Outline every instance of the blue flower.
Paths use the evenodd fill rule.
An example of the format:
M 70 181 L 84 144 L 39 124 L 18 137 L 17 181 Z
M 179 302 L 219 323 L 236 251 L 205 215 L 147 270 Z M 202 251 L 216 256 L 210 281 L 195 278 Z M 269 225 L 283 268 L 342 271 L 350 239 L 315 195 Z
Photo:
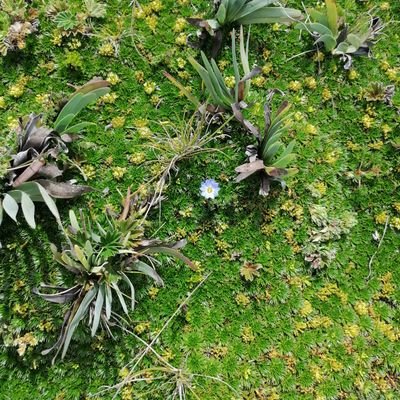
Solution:
M 206 179 L 208 180 L 203 181 L 200 187 L 200 194 L 206 199 L 215 199 L 217 196 L 220 189 L 219 185 L 215 180 L 211 179 Z

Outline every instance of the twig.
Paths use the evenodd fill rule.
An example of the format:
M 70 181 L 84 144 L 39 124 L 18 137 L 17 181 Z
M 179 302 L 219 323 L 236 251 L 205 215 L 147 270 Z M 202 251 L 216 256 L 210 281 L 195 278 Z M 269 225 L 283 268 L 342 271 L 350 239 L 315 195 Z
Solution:
M 372 270 L 372 263 L 374 259 L 377 254 L 378 253 L 383 241 L 386 234 L 389 220 L 389 215 L 386 219 L 384 230 L 381 238 L 378 245 L 377 249 L 370 259 L 368 266 L 369 272 L 367 278 L 366 276 L 366 280 L 369 280 L 370 276 L 371 278 Z

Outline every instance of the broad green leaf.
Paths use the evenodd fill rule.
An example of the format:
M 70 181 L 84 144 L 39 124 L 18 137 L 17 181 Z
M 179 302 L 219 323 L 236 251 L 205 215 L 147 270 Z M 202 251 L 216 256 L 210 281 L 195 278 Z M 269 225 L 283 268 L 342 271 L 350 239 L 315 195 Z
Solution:
M 279 158 L 275 163 L 274 161 L 273 167 L 280 168 L 286 168 L 288 164 L 290 164 L 296 157 L 296 155 L 292 153 L 293 154 L 289 154 L 284 157 Z
M 6 193 L 4 196 L 2 205 L 3 205 L 4 212 L 8 215 L 16 222 L 18 222 L 16 218 L 19 208 L 17 201 L 10 195 Z
M 221 3 L 215 16 L 215 18 L 222 26 L 225 22 L 227 11 L 225 5 L 222 3 Z
M 293 141 L 291 141 L 285 149 L 283 153 L 281 154 L 280 158 L 286 157 L 287 155 L 292 153 L 294 149 L 295 143 L 296 143 L 294 139 Z
M 240 19 L 248 15 L 256 12 L 265 7 L 267 7 L 271 5 L 271 4 L 275 2 L 275 0 L 252 0 L 245 4 L 245 7 L 243 7 L 238 15 L 236 15 L 236 19 Z
M 268 165 L 272 163 L 273 158 L 278 152 L 281 148 L 282 147 L 282 143 L 281 142 L 277 142 L 272 145 L 268 147 L 263 155 L 263 159 L 265 164 Z
M 323 34 L 325 35 L 321 35 L 315 42 L 315 44 L 323 41 L 326 51 L 330 52 L 331 51 L 335 48 L 337 43 L 335 38 L 330 34 Z
M 34 219 L 35 213 L 35 206 L 33 202 L 30 198 L 25 192 L 21 192 L 21 206 L 23 213 L 25 219 L 30 227 L 34 229 L 36 228 L 35 217 Z
M 311 18 L 311 20 L 321 24 L 327 27 L 328 27 L 328 22 L 326 14 L 323 13 L 314 9 L 309 9 L 308 12 Z
M 73 210 L 70 210 L 69 213 L 69 217 L 71 225 L 73 229 L 79 232 L 81 229 L 75 213 Z
M 77 275 L 81 274 L 81 268 L 76 267 L 76 265 L 80 266 L 75 261 L 71 259 L 67 256 L 68 258 L 66 261 L 65 257 L 63 260 L 63 254 L 65 253 L 60 253 L 57 248 L 54 244 L 50 243 L 50 248 L 52 252 L 54 260 L 56 261 L 67 269 L 71 272 Z
M 353 46 L 347 42 L 342 42 L 337 46 L 338 47 L 331 52 L 335 55 L 338 54 L 349 54 L 353 53 L 358 50 Z
M 262 153 L 263 154 L 275 143 L 280 140 L 280 139 L 284 133 L 285 133 L 286 129 L 281 129 L 280 131 L 271 136 L 269 135 L 267 135 L 267 140 L 264 139 L 261 145 Z
M 338 13 L 336 4 L 336 0 L 325 0 L 326 6 L 326 10 L 328 25 L 333 34 L 334 37 L 336 37 L 338 33 Z
M 3 218 L 3 208 L 2 201 L 0 198 L 0 225 L 2 224 Z
M 54 124 L 54 129 L 59 133 L 64 132 L 61 130 L 60 125 L 64 118 L 72 114 L 74 119 L 82 109 L 92 102 L 96 101 L 98 98 L 104 95 L 111 90 L 107 87 L 101 87 L 85 93 L 82 91 L 75 94 L 63 108 L 57 118 Z M 65 129 L 69 124 L 63 128 Z
M 347 36 L 346 41 L 348 41 L 354 48 L 358 49 L 362 44 L 363 43 L 359 36 L 355 35 L 356 34 L 349 33 Z
M 266 173 L 271 176 L 276 177 L 289 177 L 295 175 L 298 171 L 298 169 L 294 168 L 282 168 L 270 167 L 266 167 L 265 170 Z
M 61 11 L 55 16 L 54 21 L 58 28 L 65 30 L 70 30 L 74 28 L 78 23 L 78 21 L 76 15 L 70 11 Z
M 109 86 L 109 82 L 105 80 L 99 79 L 92 79 L 86 83 L 76 90 L 74 94 L 72 95 L 70 100 L 75 96 L 80 93 L 82 94 L 86 94 L 100 88 L 106 88 Z
M 286 112 L 282 112 L 279 116 L 274 118 L 271 123 L 271 125 L 268 131 L 269 138 L 276 134 L 282 130 L 287 130 L 288 128 L 285 122 L 291 118 L 291 114 L 286 114 Z
M 96 124 L 91 122 L 82 122 L 75 125 L 71 126 L 64 130 L 63 129 L 63 134 L 71 134 L 78 133 L 85 129 L 86 127 L 91 126 L 96 126 Z
M 360 47 L 362 43 L 363 43 L 369 39 L 371 35 L 373 30 L 372 25 L 372 19 L 370 15 L 363 15 L 365 16 L 360 16 L 357 20 L 355 25 L 351 29 L 346 39 L 348 41 L 353 45 L 358 48 Z M 350 37 L 354 35 L 357 38 L 350 40 L 349 36 Z M 357 46 L 358 41 L 361 43 Z M 353 43 L 353 40 L 357 41 Z
M 296 168 L 287 168 L 287 176 L 289 177 L 294 175 L 298 173 L 298 169 Z
M 303 17 L 301 11 L 295 9 L 279 7 L 267 7 L 256 12 L 250 14 L 238 20 L 238 23 L 245 25 L 261 23 L 273 23 L 290 24 L 299 20 Z
M 24 192 L 30 197 L 32 201 L 36 202 L 38 201 L 42 202 L 44 201 L 42 195 L 38 186 L 40 186 L 35 182 L 25 182 L 18 186 L 18 191 L 20 192 Z M 19 200 L 16 201 L 20 201 L 20 198 Z
M 72 121 L 75 117 L 75 114 L 71 113 L 67 115 L 66 115 L 54 126 L 54 130 L 60 134 L 65 132 Z
M 65 251 L 63 251 L 60 256 L 60 259 L 65 267 L 70 270 L 69 266 L 70 267 L 75 270 L 79 273 L 83 272 L 83 266 L 74 260 L 70 257 L 68 255 Z M 58 259 L 56 258 L 55 258 L 56 260 Z
M 229 0 L 229 5 L 227 21 L 229 23 L 237 22 L 235 21 L 239 18 L 238 17 L 246 7 L 247 3 L 247 0 Z
M 91 243 L 88 239 L 85 243 L 84 248 L 86 254 L 88 259 L 90 259 L 94 253 L 94 251 Z
M 68 325 L 66 329 L 65 338 L 63 349 L 61 357 L 63 359 L 67 351 L 74 332 L 79 324 L 79 323 L 85 316 L 91 303 L 96 295 L 97 291 L 97 288 L 93 287 L 86 294 L 79 306 L 72 320 Z
M 74 245 L 74 250 L 75 254 L 79 261 L 84 267 L 86 270 L 90 272 L 90 266 L 88 261 L 83 251 L 78 245 Z
M 105 16 L 106 12 L 106 4 L 102 3 L 99 3 L 95 0 L 85 0 L 84 2 L 86 10 L 87 10 L 87 15 L 93 18 L 102 18 Z

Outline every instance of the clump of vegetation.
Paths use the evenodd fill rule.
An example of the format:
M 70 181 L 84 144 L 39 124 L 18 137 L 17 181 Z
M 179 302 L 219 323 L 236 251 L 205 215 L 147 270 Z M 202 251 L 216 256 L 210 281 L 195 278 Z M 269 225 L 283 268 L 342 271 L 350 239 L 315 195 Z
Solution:
M 395 93 L 395 85 L 389 85 L 385 86 L 382 82 L 372 82 L 363 92 L 363 96 L 366 101 L 371 102 L 382 102 L 391 106 L 392 106 L 392 100 Z
M 30 8 L 25 0 L 1 0 L 0 5 L 0 54 L 5 57 L 9 51 L 20 50 L 26 48 L 26 40 L 28 36 L 37 31 L 39 23 L 38 18 L 38 12 L 35 8 Z
M 92 31 L 92 20 L 105 17 L 106 11 L 106 4 L 93 0 L 84 0 L 78 7 L 74 4 L 58 0 L 50 2 L 47 8 L 46 13 L 54 22 L 56 25 L 58 34 L 62 37 L 68 37 L 72 35 L 75 36 L 79 34 L 85 35 Z
M 317 270 L 329 266 L 332 261 L 336 258 L 337 250 L 334 244 L 340 237 L 349 233 L 351 229 L 355 226 L 357 222 L 355 213 L 349 212 L 345 212 L 339 217 L 331 217 L 328 213 L 328 209 L 324 206 L 315 204 L 309 207 L 310 214 L 312 222 L 315 224 L 316 228 L 312 228 L 309 233 L 309 242 L 303 250 L 305 256 L 305 260 L 310 263 L 312 269 Z
M 35 213 L 34 201 L 42 201 L 46 204 L 55 217 L 59 220 L 57 208 L 52 198 L 70 199 L 78 196 L 90 190 L 88 187 L 60 181 L 68 161 L 66 157 L 68 150 L 67 144 L 77 139 L 80 132 L 85 128 L 94 124 L 87 122 L 81 122 L 74 125 L 72 123 L 83 108 L 109 91 L 108 82 L 96 78 L 79 88 L 61 110 L 52 128 L 42 125 L 42 115 L 33 114 L 21 120 L 17 132 L 17 144 L 14 151 L 8 143 L 2 146 L 5 160 L 9 161 L 9 165 L 2 164 L 2 178 L 7 180 L 4 185 L 5 192 L 0 201 L 0 225 L 2 221 L 3 212 L 16 222 L 20 203 L 26 221 L 34 229 L 36 225 L 34 217 Z
M 259 24 L 271 23 L 290 24 L 301 19 L 302 15 L 301 11 L 290 8 L 286 8 L 281 5 L 275 5 L 275 1 L 267 0 L 224 0 L 215 2 L 216 8 L 216 12 L 213 19 L 188 18 L 188 22 L 195 26 L 202 29 L 198 34 L 201 46 L 207 37 L 211 37 L 213 41 L 212 54 L 213 59 L 219 53 L 223 39 L 223 29 L 232 27 L 233 26 Z
M 201 154 L 216 152 L 224 152 L 216 147 L 210 146 L 219 139 L 225 136 L 223 132 L 225 126 L 229 120 L 215 130 L 212 126 L 213 119 L 208 123 L 204 114 L 197 115 L 195 112 L 188 121 L 184 121 L 180 124 L 167 123 L 161 123 L 160 126 L 163 132 L 153 134 L 144 146 L 152 149 L 155 156 L 154 164 L 155 162 L 158 168 L 158 174 L 154 174 L 153 179 L 157 180 L 156 192 L 161 193 L 170 176 L 173 171 L 178 172 L 178 163 L 185 159 L 189 159 Z
M 369 14 L 359 16 L 355 24 L 350 27 L 346 22 L 344 11 L 336 5 L 336 0 L 325 0 L 325 4 L 326 8 L 325 13 L 315 9 L 308 9 L 308 16 L 309 22 L 300 22 L 294 27 L 297 29 L 305 30 L 315 39 L 314 43 L 318 50 L 324 47 L 325 51 L 335 56 L 340 56 L 346 70 L 352 66 L 352 56 L 369 56 L 371 52 L 371 48 L 377 37 L 383 29 L 383 25 L 378 17 L 373 17 Z
M 239 182 L 247 178 L 256 173 L 260 176 L 261 181 L 259 194 L 266 197 L 270 191 L 270 186 L 272 181 L 279 181 L 284 187 L 285 183 L 283 179 L 296 173 L 298 169 L 292 168 L 288 168 L 289 164 L 297 157 L 293 152 L 295 141 L 292 141 L 285 147 L 280 139 L 287 132 L 288 128 L 287 122 L 290 118 L 289 110 L 291 105 L 286 101 L 282 102 L 279 108 L 275 114 L 271 116 L 271 112 L 270 103 L 275 92 L 271 90 L 264 108 L 264 115 L 265 125 L 262 133 L 258 128 L 252 126 L 251 131 L 256 133 L 257 145 L 247 145 L 246 154 L 248 158 L 248 162 L 240 166 L 235 169 L 238 174 L 235 182 Z
M 81 212 L 79 221 L 74 212 L 70 210 L 70 225 L 66 230 L 68 248 L 59 252 L 55 246 L 50 246 L 55 260 L 76 276 L 73 287 L 66 287 L 43 285 L 44 292 L 34 291 L 47 301 L 60 304 L 71 303 L 65 315 L 59 338 L 51 348 L 42 353 L 47 354 L 55 349 L 56 353 L 54 360 L 61 350 L 61 357 L 64 358 L 74 333 L 80 322 L 86 318 L 91 328 L 91 333 L 94 337 L 100 325 L 111 334 L 110 329 L 114 321 L 120 320 L 115 309 L 114 293 L 124 313 L 129 317 L 129 311 L 135 308 L 135 292 L 134 275 L 144 275 L 150 277 L 159 286 L 163 285 L 163 281 L 155 268 L 154 253 L 163 253 L 181 260 L 194 269 L 193 263 L 178 251 L 184 246 L 185 241 L 171 243 L 156 239 L 146 239 L 144 235 L 145 222 L 150 209 L 154 203 L 146 201 L 141 202 L 137 197 L 133 198 L 129 191 L 123 202 L 122 212 L 118 215 L 109 210 L 101 221 L 87 217 Z M 128 295 L 124 288 L 128 290 Z
M 250 71 L 249 56 L 249 34 L 245 43 L 243 28 L 241 26 L 239 35 L 240 49 L 240 64 L 237 59 L 236 48 L 236 33 L 234 28 L 232 32 L 232 62 L 235 76 L 234 77 L 233 87 L 229 88 L 219 68 L 214 59 L 208 60 L 204 52 L 200 52 L 204 66 L 197 62 L 193 57 L 189 57 L 189 61 L 200 76 L 203 82 L 210 100 L 203 104 L 172 77 L 168 74 L 165 74 L 182 92 L 198 109 L 202 113 L 207 112 L 213 114 L 231 110 L 235 116 L 247 129 L 251 130 L 252 126 L 243 117 L 241 110 L 247 107 L 245 101 L 249 93 L 251 84 L 250 80 L 261 72 L 261 67 L 255 67 Z M 242 77 L 240 69 L 243 69 Z

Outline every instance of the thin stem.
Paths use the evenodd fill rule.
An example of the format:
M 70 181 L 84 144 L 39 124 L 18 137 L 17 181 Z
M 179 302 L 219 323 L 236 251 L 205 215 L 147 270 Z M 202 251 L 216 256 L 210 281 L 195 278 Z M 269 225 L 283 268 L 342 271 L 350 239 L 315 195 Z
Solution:
M 377 249 L 370 259 L 368 266 L 369 272 L 367 278 L 366 276 L 366 280 L 369 280 L 372 274 L 372 264 L 375 257 L 379 251 L 380 248 L 382 244 L 387 231 L 389 220 L 389 215 L 386 219 L 384 230 L 381 238 L 378 245 Z

